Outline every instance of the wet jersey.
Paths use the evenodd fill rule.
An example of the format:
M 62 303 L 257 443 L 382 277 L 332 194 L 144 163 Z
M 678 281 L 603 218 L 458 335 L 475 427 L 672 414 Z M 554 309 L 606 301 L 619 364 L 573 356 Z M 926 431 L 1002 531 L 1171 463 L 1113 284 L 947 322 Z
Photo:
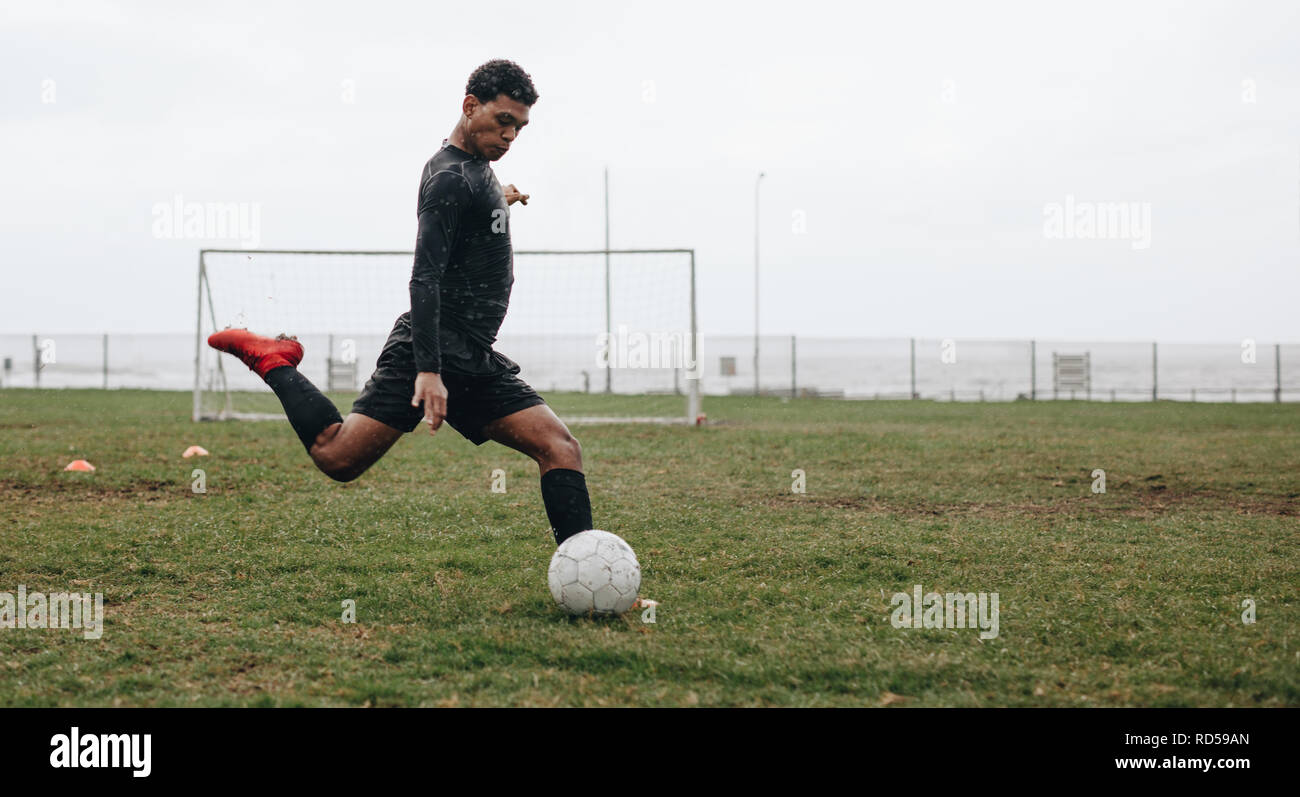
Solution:
M 424 166 L 418 201 L 418 233 L 410 285 L 412 344 L 416 369 L 421 372 L 475 374 L 493 374 L 519 368 L 513 361 L 492 349 L 508 307 L 513 281 L 513 254 L 509 231 L 509 209 L 504 193 L 487 159 L 469 154 L 444 140 L 442 148 Z

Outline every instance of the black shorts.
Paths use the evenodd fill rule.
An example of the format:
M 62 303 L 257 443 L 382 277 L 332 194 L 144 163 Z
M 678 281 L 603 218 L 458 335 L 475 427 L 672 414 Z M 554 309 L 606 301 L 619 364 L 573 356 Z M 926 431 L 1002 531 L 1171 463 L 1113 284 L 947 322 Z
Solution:
M 472 375 L 444 371 L 440 376 L 448 392 L 445 422 L 476 446 L 488 441 L 482 427 L 490 422 L 513 413 L 546 402 L 529 385 L 518 377 L 520 367 L 499 354 L 496 359 L 512 364 L 490 374 Z M 411 405 L 417 371 L 414 361 L 409 318 L 405 315 L 399 318 L 381 352 L 374 372 L 353 404 L 352 411 L 366 416 L 404 432 L 414 431 L 424 417 L 423 409 Z

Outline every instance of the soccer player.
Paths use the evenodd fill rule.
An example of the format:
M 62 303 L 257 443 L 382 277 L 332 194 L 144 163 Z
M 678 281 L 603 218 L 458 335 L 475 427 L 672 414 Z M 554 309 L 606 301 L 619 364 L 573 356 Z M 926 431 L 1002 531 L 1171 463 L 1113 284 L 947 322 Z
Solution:
M 476 69 L 469 78 L 459 120 L 439 151 L 424 166 L 417 206 L 418 232 L 410 290 L 411 310 L 398 317 L 377 361 L 376 368 L 346 418 L 341 418 L 333 403 L 296 369 L 303 356 L 302 344 L 290 337 L 264 337 L 242 329 L 227 329 L 209 336 L 208 345 L 238 357 L 274 389 L 292 426 L 320 471 L 341 482 L 355 479 L 383 456 L 402 434 L 412 431 L 423 421 L 432 435 L 445 422 L 477 446 L 490 439 L 526 454 L 538 463 L 545 508 L 556 543 L 593 526 L 579 443 L 540 396 L 517 376 L 521 366 L 491 348 L 505 315 L 514 279 L 508 205 L 530 199 L 511 185 L 501 187 L 490 165 L 505 155 L 529 120 L 529 111 L 539 97 L 529 75 L 513 62 L 493 59 Z

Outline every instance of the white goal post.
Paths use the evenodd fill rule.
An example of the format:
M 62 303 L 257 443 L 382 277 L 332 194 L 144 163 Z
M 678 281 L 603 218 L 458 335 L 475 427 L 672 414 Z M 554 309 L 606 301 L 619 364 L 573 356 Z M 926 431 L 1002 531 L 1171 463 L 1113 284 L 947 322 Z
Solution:
M 511 303 L 494 348 L 521 365 L 520 376 L 540 393 L 567 391 L 594 394 L 580 404 L 592 411 L 562 416 L 566 423 L 698 423 L 701 416 L 698 318 L 697 320 L 694 249 L 595 249 L 591 250 L 515 250 Z M 299 370 L 340 402 L 363 386 L 397 316 L 408 310 L 413 251 L 373 251 L 202 249 L 199 254 L 192 420 L 264 420 L 285 418 L 271 390 L 237 360 L 207 347 L 207 336 L 228 326 L 245 327 L 260 334 L 291 334 L 304 343 L 305 355 Z M 603 402 L 595 394 L 638 395 L 643 400 Z M 681 410 L 672 410 L 674 395 L 682 398 Z

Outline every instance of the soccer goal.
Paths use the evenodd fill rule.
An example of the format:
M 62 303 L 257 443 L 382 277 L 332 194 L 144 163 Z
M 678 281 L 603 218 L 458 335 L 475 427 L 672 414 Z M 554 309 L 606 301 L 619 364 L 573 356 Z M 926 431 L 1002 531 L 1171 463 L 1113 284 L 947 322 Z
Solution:
M 576 403 L 590 411 L 562 415 L 566 423 L 696 423 L 701 416 L 694 249 L 603 250 L 516 250 L 510 307 L 494 347 L 521 365 L 521 377 L 541 393 L 570 392 L 589 394 Z M 347 409 L 345 395 L 360 391 L 397 316 L 409 309 L 409 284 L 414 252 L 206 249 L 199 253 L 193 420 L 265 420 L 285 417 L 271 390 L 239 361 L 205 345 L 210 333 L 229 327 L 245 327 L 259 334 L 295 334 L 306 350 L 300 370 Z M 603 400 L 600 395 L 636 395 L 641 398 Z

